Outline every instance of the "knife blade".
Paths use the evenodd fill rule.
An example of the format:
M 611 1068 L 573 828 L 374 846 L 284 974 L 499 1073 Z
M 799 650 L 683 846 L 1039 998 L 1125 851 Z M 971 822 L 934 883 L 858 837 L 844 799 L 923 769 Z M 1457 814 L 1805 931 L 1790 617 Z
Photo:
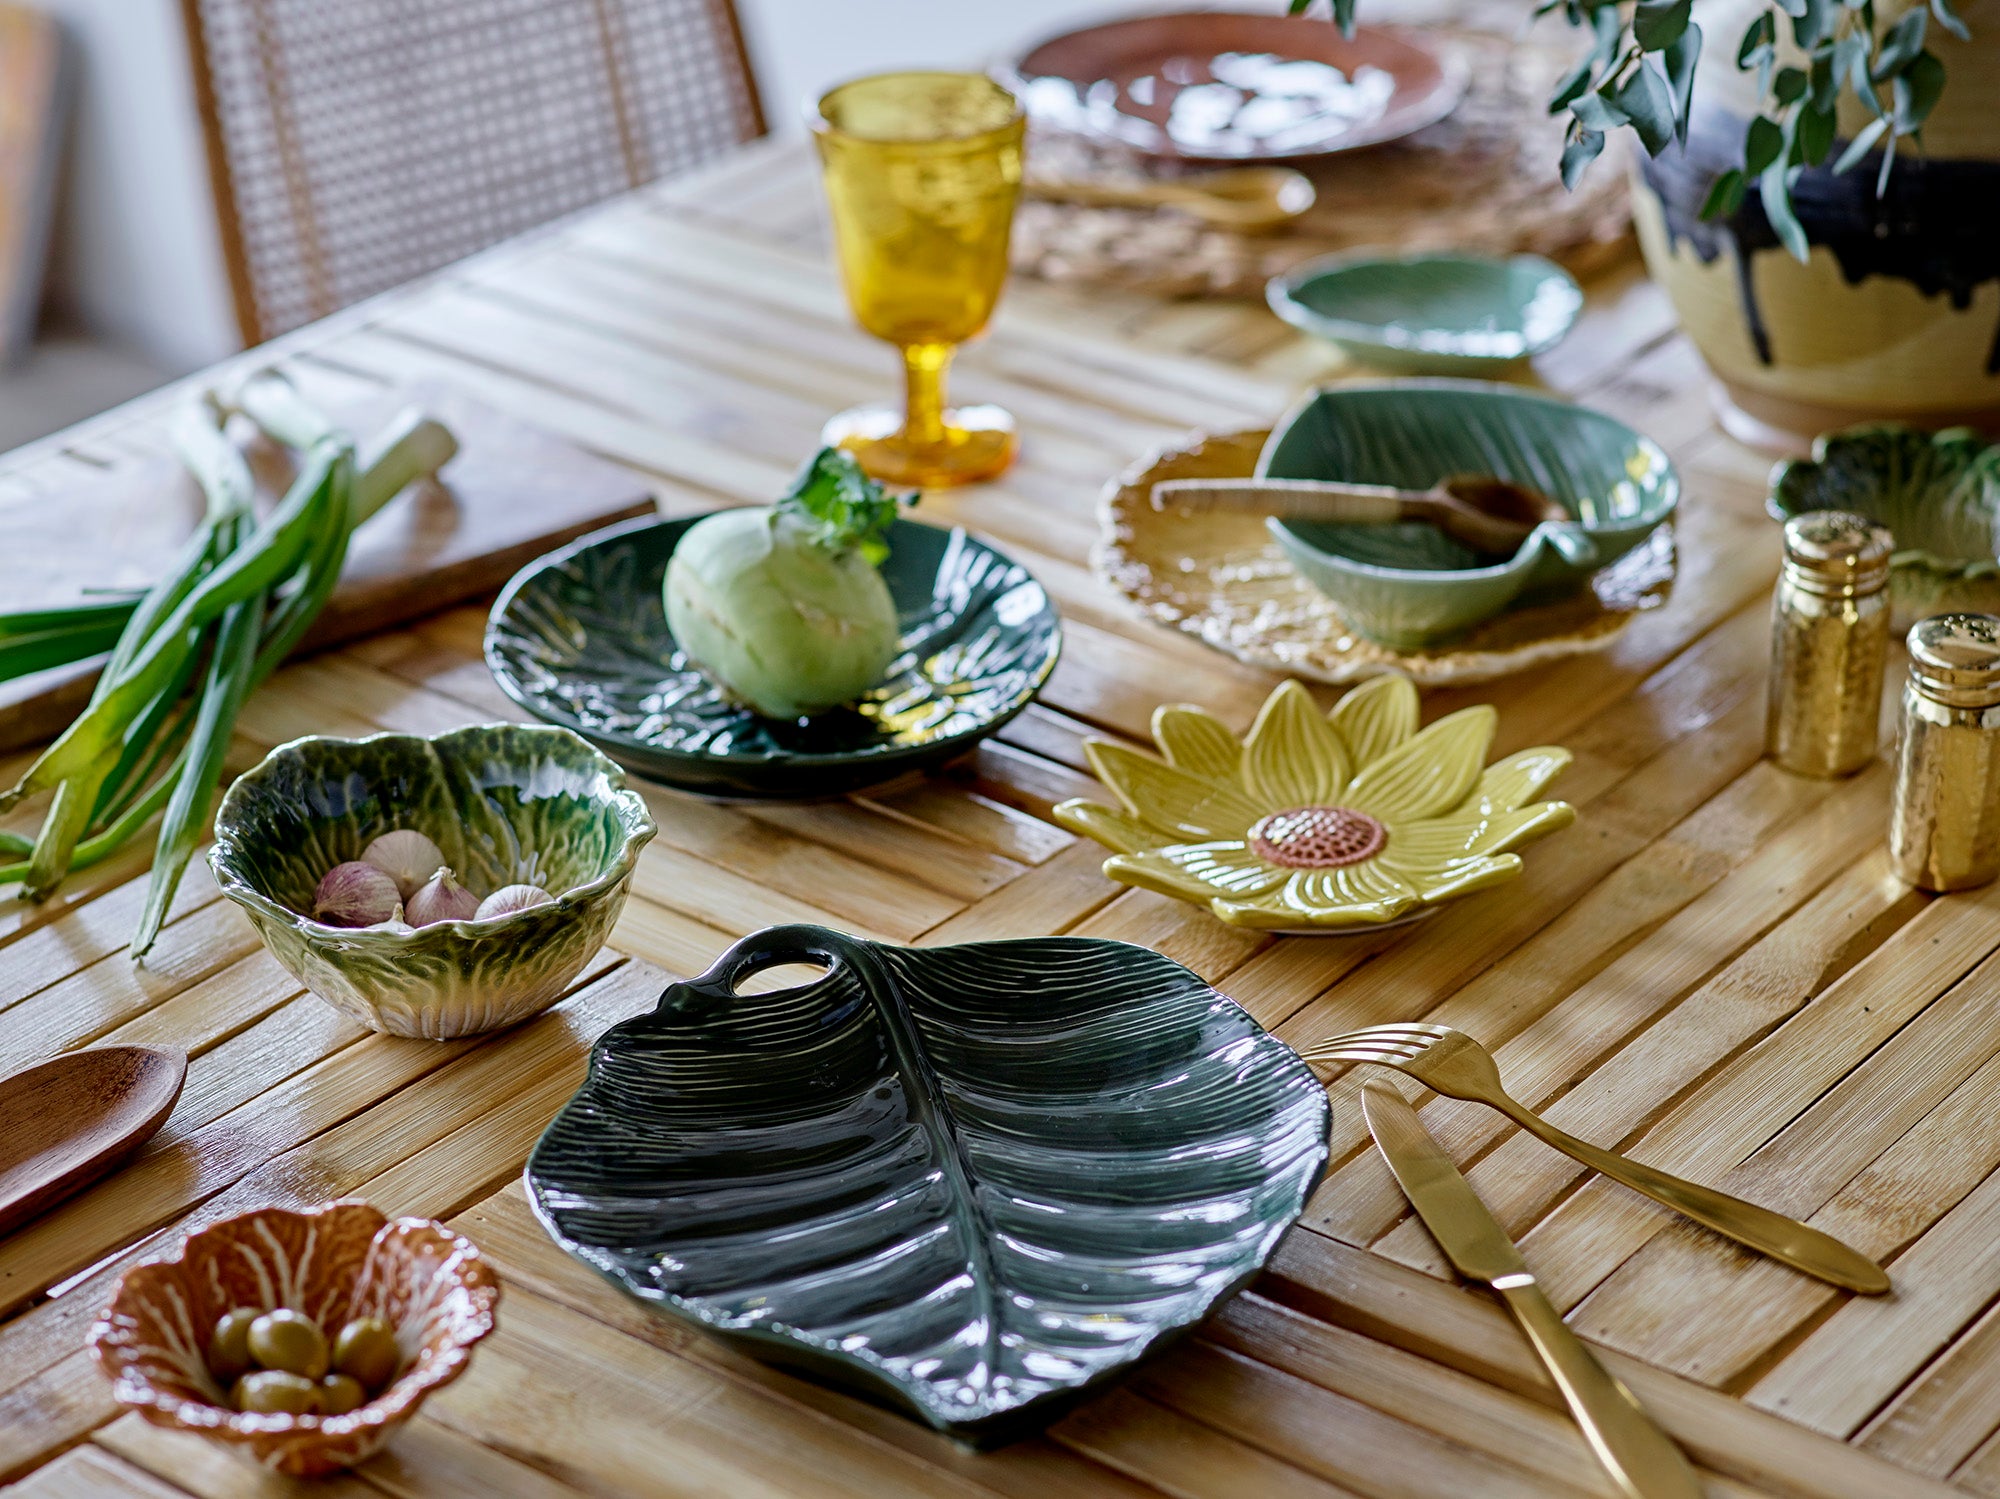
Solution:
M 1394 1086 L 1375 1079 L 1361 1088 L 1365 1122 L 1390 1169 L 1445 1255 L 1464 1277 L 1486 1283 L 1500 1296 L 1548 1370 L 1600 1464 L 1630 1499 L 1702 1499 L 1702 1484 L 1683 1454 L 1649 1417 L 1626 1386 L 1610 1374 L 1570 1329 L 1539 1287 L 1523 1256 L 1426 1128 L 1413 1107 Z

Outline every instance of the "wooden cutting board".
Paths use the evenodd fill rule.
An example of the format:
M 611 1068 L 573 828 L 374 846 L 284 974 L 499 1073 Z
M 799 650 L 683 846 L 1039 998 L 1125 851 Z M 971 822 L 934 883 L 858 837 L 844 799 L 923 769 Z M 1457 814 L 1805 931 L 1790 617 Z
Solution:
M 435 483 L 411 487 L 355 532 L 339 586 L 304 644 L 310 650 L 353 640 L 494 590 L 528 561 L 581 534 L 655 509 L 646 479 L 444 387 L 419 384 L 335 412 L 363 443 L 406 405 L 418 404 L 452 430 L 460 450 Z M 0 609 L 14 610 L 75 601 L 88 589 L 146 587 L 162 573 L 203 514 L 201 492 L 170 453 L 118 466 L 59 495 L 0 509 L 0 558 L 9 558 Z M 97 671 L 94 662 L 0 684 L 0 751 L 50 739 L 71 721 L 87 699 Z M 281 493 L 291 474 L 284 453 L 260 442 L 249 450 L 265 504 Z

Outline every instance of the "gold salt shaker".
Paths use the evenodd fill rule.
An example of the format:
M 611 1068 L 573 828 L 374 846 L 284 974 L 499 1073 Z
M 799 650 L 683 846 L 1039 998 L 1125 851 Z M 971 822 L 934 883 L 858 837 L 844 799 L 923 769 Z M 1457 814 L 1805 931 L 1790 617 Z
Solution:
M 1916 623 L 1907 637 L 1911 666 L 1903 700 L 1890 840 L 1892 863 L 1899 878 L 1932 891 L 1947 891 L 1985 884 L 2000 874 L 2000 616 L 1961 613 L 1936 616 Z
M 1826 511 L 1796 516 L 1785 524 L 1783 564 L 1773 603 L 1766 751 L 1781 768 L 1806 776 L 1831 777 L 1854 773 L 1875 758 L 1890 618 L 1886 587 L 1893 542 L 1889 531 L 1853 513 Z

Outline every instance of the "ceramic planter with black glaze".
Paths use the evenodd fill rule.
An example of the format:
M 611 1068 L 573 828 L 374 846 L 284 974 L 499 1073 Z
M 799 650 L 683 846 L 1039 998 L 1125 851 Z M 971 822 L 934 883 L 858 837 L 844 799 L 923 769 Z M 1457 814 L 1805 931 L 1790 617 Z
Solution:
M 1855 101 L 1844 100 L 1830 163 L 1803 171 L 1792 192 L 1795 209 L 1812 249 L 1802 266 L 1776 241 L 1754 184 L 1731 219 L 1704 223 L 1698 212 L 1716 176 L 1740 161 L 1743 136 L 1756 107 L 1754 75 L 1738 73 L 1727 55 L 1763 0 L 1719 0 L 1696 11 L 1711 42 L 1698 75 L 1689 144 L 1652 160 L 1639 156 L 1635 217 L 1648 264 L 1726 395 L 1725 422 L 1738 437 L 1772 446 L 1799 447 L 1817 432 L 1867 419 L 1899 418 L 1927 426 L 2000 424 L 2000 3 L 1980 0 L 1964 9 L 1975 40 L 1961 43 L 1933 25 L 1926 41 L 1948 69 L 1947 88 L 1924 130 L 1923 148 L 1901 148 L 1884 198 L 1875 196 L 1879 152 L 1838 176 L 1830 164 L 1870 116 Z M 1900 7 L 1880 11 L 1886 27 Z
M 526 1167 L 530 1202 L 560 1245 L 640 1299 L 762 1357 L 853 1388 L 966 1441 L 991 1445 L 1035 1427 L 1198 1323 L 1261 1269 L 1319 1181 L 1327 1157 L 1328 1098 L 1307 1064 L 1231 1001 L 1171 959 L 1122 942 L 1063 937 L 906 949 L 860 940 L 821 927 L 771 927 L 736 944 L 701 978 L 669 987 L 655 1011 L 615 1025 L 595 1046 L 586 1082 L 544 1133 Z M 737 991 L 756 972 L 802 962 L 827 969 L 806 986 L 750 996 Z

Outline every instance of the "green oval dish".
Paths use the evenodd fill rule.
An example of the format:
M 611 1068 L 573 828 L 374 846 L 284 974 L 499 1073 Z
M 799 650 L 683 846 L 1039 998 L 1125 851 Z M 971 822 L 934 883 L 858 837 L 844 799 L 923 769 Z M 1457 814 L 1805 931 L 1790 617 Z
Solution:
M 1398 373 L 1476 374 L 1497 372 L 1556 346 L 1572 327 L 1584 302 L 1580 287 L 1562 267 L 1535 255 L 1506 258 L 1436 252 L 1403 256 L 1343 254 L 1314 259 L 1273 278 L 1267 285 L 1267 302 L 1278 316 L 1299 329 L 1331 341 L 1358 360 Z
M 900 614 L 903 649 L 882 682 L 854 706 L 794 722 L 766 720 L 726 696 L 681 654 L 667 625 L 661 590 L 668 559 L 680 538 L 700 517 L 638 521 L 594 533 L 533 563 L 510 582 L 492 609 L 485 641 L 486 661 L 505 694 L 537 717 L 575 731 L 632 770 L 682 789 L 741 798 L 829 797 L 957 757 L 1024 710 L 1052 673 L 1061 646 L 1054 605 L 1025 568 L 964 533 L 898 519 L 887 534 L 891 553 L 880 569 Z
M 1476 556 L 1426 523 L 1361 526 L 1269 521 L 1270 532 L 1297 570 L 1338 605 L 1343 617 L 1364 636 L 1400 651 L 1434 646 L 1526 598 L 1573 588 L 1635 548 L 1673 513 L 1680 493 L 1678 476 L 1660 446 L 1607 415 L 1517 387 L 1476 381 L 1425 379 L 1366 386 L 1327 387 L 1308 394 L 1275 429 L 1259 459 L 1258 474 L 1278 478 L 1333 479 L 1425 490 L 1452 473 L 1492 474 L 1534 487 L 1561 503 L 1574 520 L 1538 525 L 1514 558 L 1481 567 Z
M 657 828 L 617 766 L 569 731 L 539 726 L 491 725 L 457 730 L 431 738 L 391 733 L 358 740 L 309 737 L 279 747 L 234 783 L 218 808 L 210 863 L 222 892 L 244 909 L 265 944 L 287 971 L 324 1000 L 375 1031 L 439 1039 L 473 1034 L 513 1024 L 552 1005 L 605 942 L 618 916 L 640 851 Z M 550 903 L 482 921 L 450 921 L 404 930 L 329 927 L 307 917 L 319 879 L 335 865 L 357 859 L 375 837 L 401 827 L 429 835 L 466 887 L 481 895 L 513 883 L 537 883 L 555 898 Z
M 1858 513 L 1889 528 L 1897 546 L 1891 560 L 1891 593 L 1899 630 L 1920 619 L 1947 612 L 2000 613 L 2000 448 L 1966 427 L 1931 433 L 1900 423 L 1874 423 L 1821 435 L 1814 443 L 1811 458 L 1781 462 L 1773 471 L 1767 509 L 1780 524 L 1801 513 L 1832 509 Z

